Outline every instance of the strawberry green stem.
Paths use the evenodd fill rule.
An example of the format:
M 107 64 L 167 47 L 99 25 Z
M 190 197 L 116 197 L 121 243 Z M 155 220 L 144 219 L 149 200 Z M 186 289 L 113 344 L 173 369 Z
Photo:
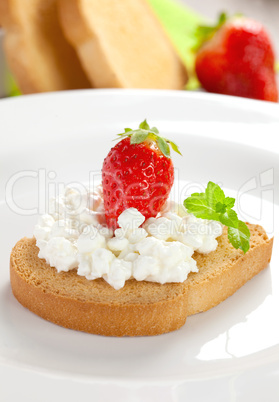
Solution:
M 182 155 L 176 143 L 170 140 L 159 135 L 159 130 L 155 127 L 150 128 L 145 118 L 144 122 L 141 122 L 138 129 L 133 130 L 130 128 L 125 128 L 123 133 L 117 135 L 122 138 L 130 137 L 130 144 L 138 144 L 142 143 L 148 139 L 154 141 L 157 145 L 161 152 L 168 158 L 170 158 L 170 146 L 176 152 L 181 155 Z

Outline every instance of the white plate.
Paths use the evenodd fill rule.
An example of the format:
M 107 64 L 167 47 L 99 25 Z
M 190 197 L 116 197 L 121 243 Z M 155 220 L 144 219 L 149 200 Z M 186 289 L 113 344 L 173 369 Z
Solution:
M 178 142 L 184 157 L 174 156 L 177 177 L 180 181 L 180 197 L 211 180 L 221 183 L 230 195 L 238 196 L 238 209 L 243 219 L 264 225 L 271 237 L 278 229 L 279 191 L 278 187 L 279 167 L 279 106 L 269 103 L 198 93 L 151 91 L 91 90 L 24 97 L 0 102 L 0 129 L 2 140 L 0 151 L 1 192 L 0 217 L 2 232 L 1 240 L 0 305 L 0 399 L 4 401 L 59 401 L 62 395 L 69 402 L 84 398 L 102 401 L 215 401 L 278 401 L 279 343 L 278 315 L 279 303 L 278 239 L 275 238 L 273 258 L 270 266 L 219 306 L 205 313 L 188 318 L 185 326 L 180 331 L 155 337 L 129 338 L 109 338 L 71 331 L 47 322 L 22 307 L 12 295 L 9 283 L 9 253 L 15 242 L 23 236 L 31 236 L 33 226 L 37 218 L 36 211 L 38 196 L 38 170 L 41 181 L 46 174 L 46 186 L 55 186 L 55 183 L 84 182 L 89 181 L 89 172 L 98 171 L 115 135 L 126 127 L 134 127 L 145 118 L 160 129 L 162 133 Z M 5 202 L 5 186 L 8 182 L 7 207 Z M 11 189 L 15 203 L 11 203 Z

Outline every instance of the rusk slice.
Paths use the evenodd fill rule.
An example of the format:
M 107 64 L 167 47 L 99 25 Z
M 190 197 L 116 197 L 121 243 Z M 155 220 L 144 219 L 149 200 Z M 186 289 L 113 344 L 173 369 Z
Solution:
M 90 88 L 91 86 L 76 54 L 75 51 L 65 38 L 59 23 L 57 5 L 57 0 L 0 0 L 0 4 L 1 22 L 5 31 L 4 47 L 8 63 L 11 70 L 21 91 L 26 94 L 32 93 L 72 89 L 85 88 Z
M 145 88 L 174 89 L 181 89 L 185 86 L 187 79 L 186 69 L 175 50 L 157 18 L 145 0 L 59 0 L 61 24 L 68 39 L 75 48 L 91 82 L 94 87 Z
M 185 293 L 186 289 L 184 284 L 167 284 L 163 286 L 157 283 L 145 282 L 138 282 L 134 280 L 127 281 L 124 288 L 116 290 L 102 279 L 89 281 L 84 277 L 78 276 L 75 270 L 57 273 L 56 269 L 51 267 L 43 260 L 38 258 L 38 250 L 34 239 L 23 238 L 16 245 L 11 254 L 10 272 L 12 289 L 15 296 L 21 304 L 43 318 L 65 327 L 87 332 L 104 335 L 119 336 L 155 335 L 175 330 L 182 326 L 185 322 L 187 314 L 187 297 Z
M 38 249 L 35 243 L 35 239 L 24 238 L 17 243 L 11 253 L 10 268 L 11 285 L 14 295 L 22 305 L 43 318 L 64 327 L 96 334 L 111 336 L 131 336 L 154 335 L 160 334 L 178 329 L 185 323 L 187 316 L 213 307 L 234 293 L 237 289 L 267 266 L 271 258 L 273 239 L 269 239 L 263 229 L 257 225 L 248 225 L 251 232 L 251 249 L 245 255 L 240 251 L 233 248 L 228 242 L 226 232 L 218 238 L 219 244 L 217 250 L 207 255 L 195 254 L 199 269 L 199 273 L 191 273 L 185 283 L 173 283 L 161 285 L 156 283 L 141 281 L 129 280 L 121 290 L 115 290 L 102 279 L 90 281 L 83 277 L 78 276 L 75 270 L 58 273 L 55 268 L 51 267 L 43 260 L 38 258 Z
M 271 258 L 273 243 L 273 238 L 269 239 L 266 233 L 262 227 L 258 225 L 247 224 L 251 233 L 250 250 L 245 254 L 241 251 L 236 249 L 229 243 L 227 235 L 227 228 L 225 228 L 223 234 L 218 239 L 218 246 L 216 250 L 206 255 L 195 253 L 193 257 L 197 262 L 199 269 L 199 273 L 190 273 L 187 280 L 189 289 L 188 296 L 188 315 L 190 315 L 205 311 L 215 306 L 230 296 L 243 285 L 267 266 Z

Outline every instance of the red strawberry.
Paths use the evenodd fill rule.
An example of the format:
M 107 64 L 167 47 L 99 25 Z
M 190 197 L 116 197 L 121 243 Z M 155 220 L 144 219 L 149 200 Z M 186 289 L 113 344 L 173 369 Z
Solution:
M 119 134 L 120 138 L 123 138 L 117 145 L 112 148 L 104 161 L 102 171 L 102 181 L 104 198 L 104 202 L 107 224 L 110 228 L 116 229 L 118 216 L 126 209 L 132 207 L 138 209 L 146 218 L 155 217 L 162 208 L 168 197 L 172 187 L 174 178 L 174 170 L 172 161 L 170 158 L 170 150 L 169 143 L 176 152 L 180 153 L 176 144 L 158 135 L 158 131 L 156 127 L 150 128 L 146 121 L 142 122 L 137 130 L 125 129 L 125 133 Z
M 213 27 L 200 26 L 197 31 L 198 39 L 203 43 L 197 52 L 196 62 L 195 67 L 198 78 L 204 88 L 210 92 L 232 95 L 277 102 L 278 100 L 278 92 L 276 84 L 275 65 L 275 57 L 270 38 L 262 24 L 253 20 L 238 16 L 228 20 L 224 14 L 222 14 L 217 25 Z

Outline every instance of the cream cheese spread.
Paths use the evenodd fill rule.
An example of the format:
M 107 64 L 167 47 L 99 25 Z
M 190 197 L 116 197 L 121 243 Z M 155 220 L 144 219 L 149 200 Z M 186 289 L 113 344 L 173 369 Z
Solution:
M 77 269 L 77 274 L 86 277 L 89 281 L 101 277 L 116 289 L 122 288 L 127 280 L 133 278 L 139 281 L 145 280 L 163 284 L 169 282 L 182 282 L 186 280 L 189 273 L 199 271 L 196 262 L 192 257 L 194 251 L 205 254 L 215 250 L 218 244 L 216 238 L 222 234 L 222 225 L 218 222 L 199 219 L 188 213 L 182 206 L 170 201 L 168 211 L 163 212 L 155 218 L 146 219 L 136 208 L 130 208 L 124 211 L 118 218 L 119 227 L 114 233 L 105 226 L 105 218 L 102 193 L 102 189 L 99 185 L 93 192 L 87 191 L 83 193 L 73 188 L 66 188 L 64 194 L 50 200 L 48 214 L 42 215 L 34 229 L 34 234 L 39 251 L 38 257 L 44 259 L 59 272 Z

